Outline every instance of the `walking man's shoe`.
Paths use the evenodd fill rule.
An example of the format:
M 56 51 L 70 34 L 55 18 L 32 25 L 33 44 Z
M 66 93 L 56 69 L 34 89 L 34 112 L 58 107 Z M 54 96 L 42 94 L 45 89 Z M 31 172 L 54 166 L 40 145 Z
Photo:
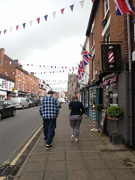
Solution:
M 46 144 L 46 150 L 50 150 L 52 146 L 53 145 L 50 145 Z
M 75 141 L 74 140 L 74 135 L 71 135 L 71 142 Z

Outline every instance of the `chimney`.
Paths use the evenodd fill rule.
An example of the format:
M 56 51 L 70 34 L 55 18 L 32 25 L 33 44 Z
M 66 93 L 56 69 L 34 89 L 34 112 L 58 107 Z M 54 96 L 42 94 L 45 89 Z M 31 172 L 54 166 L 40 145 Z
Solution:
M 2 66 L 4 62 L 5 49 L 3 48 L 1 48 L 0 51 L 0 66 Z

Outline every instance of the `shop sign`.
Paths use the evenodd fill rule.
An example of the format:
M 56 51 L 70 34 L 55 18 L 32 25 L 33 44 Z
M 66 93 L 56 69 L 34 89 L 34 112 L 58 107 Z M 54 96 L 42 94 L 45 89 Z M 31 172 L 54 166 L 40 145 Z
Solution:
M 120 44 L 102 44 L 101 47 L 102 63 L 102 71 L 105 72 L 120 72 L 121 70 L 121 51 Z

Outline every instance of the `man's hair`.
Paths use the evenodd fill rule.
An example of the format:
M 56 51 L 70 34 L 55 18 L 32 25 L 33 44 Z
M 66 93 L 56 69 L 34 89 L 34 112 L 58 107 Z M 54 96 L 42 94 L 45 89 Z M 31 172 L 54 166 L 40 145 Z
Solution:
M 54 92 L 50 90 L 49 92 L 48 90 L 48 94 L 54 94 Z

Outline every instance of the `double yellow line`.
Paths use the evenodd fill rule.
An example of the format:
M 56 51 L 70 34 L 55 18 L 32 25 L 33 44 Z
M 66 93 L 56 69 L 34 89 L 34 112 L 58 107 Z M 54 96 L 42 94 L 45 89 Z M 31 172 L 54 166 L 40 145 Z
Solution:
M 14 159 L 10 164 L 10 166 L 12 166 L 16 165 L 16 163 L 18 160 L 22 155 L 29 145 L 39 132 L 42 128 L 42 124 L 39 128 L 31 138 L 23 148 Z M 0 180 L 5 180 L 6 177 L 4 176 L 2 177 L 0 177 Z

